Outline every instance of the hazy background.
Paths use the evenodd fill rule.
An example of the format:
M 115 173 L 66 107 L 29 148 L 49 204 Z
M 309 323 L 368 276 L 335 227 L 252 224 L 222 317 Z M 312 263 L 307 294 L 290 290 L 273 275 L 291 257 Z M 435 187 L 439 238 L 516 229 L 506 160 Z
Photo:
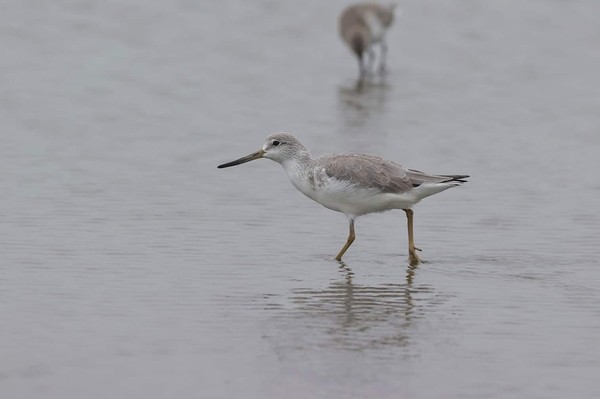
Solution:
M 401 1 L 401 14 L 389 35 L 389 76 L 355 91 L 356 62 L 337 36 L 337 18 L 347 1 L 54 1 L 3 1 L 0 14 L 0 390 L 2 398 L 476 398 L 591 398 L 600 396 L 600 269 L 598 241 L 600 230 L 600 2 L 592 0 Z M 215 166 L 257 150 L 271 131 L 292 131 L 314 153 L 358 151 L 381 155 L 410 167 L 436 173 L 470 173 L 470 183 L 425 200 L 415 210 L 416 243 L 426 264 L 408 269 L 405 215 L 400 210 L 357 220 L 357 240 L 340 264 L 332 259 L 347 238 L 347 219 L 305 198 L 293 188 L 279 165 L 262 160 L 221 171 Z

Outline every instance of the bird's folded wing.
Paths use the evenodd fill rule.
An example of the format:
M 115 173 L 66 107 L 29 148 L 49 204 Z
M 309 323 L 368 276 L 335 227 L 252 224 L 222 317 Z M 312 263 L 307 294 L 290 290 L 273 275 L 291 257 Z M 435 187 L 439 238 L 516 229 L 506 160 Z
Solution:
M 360 154 L 341 154 L 327 156 L 322 158 L 325 172 L 328 177 L 347 182 L 359 188 L 375 188 L 385 193 L 401 193 L 410 191 L 413 187 L 407 175 L 407 169 L 397 164 L 378 157 Z

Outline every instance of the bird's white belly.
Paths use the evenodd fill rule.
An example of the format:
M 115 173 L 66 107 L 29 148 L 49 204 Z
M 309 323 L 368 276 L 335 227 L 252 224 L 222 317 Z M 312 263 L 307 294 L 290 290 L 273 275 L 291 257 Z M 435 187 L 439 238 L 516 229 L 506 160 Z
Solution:
M 370 31 L 373 44 L 382 40 L 385 33 L 385 28 L 379 19 L 377 15 L 373 12 L 367 12 L 365 15 L 365 21 Z
M 404 194 L 384 193 L 375 188 L 360 188 L 350 185 L 346 182 L 333 179 L 329 179 L 321 185 L 312 185 L 305 181 L 296 182 L 292 181 L 298 190 L 310 198 L 327 208 L 352 216 L 356 216 L 393 209 L 403 209 L 410 208 L 419 201 L 412 191 Z

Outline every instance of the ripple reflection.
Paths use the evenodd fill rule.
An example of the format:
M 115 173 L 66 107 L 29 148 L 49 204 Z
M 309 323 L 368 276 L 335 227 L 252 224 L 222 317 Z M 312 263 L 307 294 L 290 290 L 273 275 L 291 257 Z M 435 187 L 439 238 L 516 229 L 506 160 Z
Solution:
M 294 331 L 293 336 L 287 336 L 292 341 L 279 344 L 301 349 L 307 346 L 318 346 L 348 350 L 358 350 L 395 347 L 404 347 L 410 343 L 410 338 L 414 331 L 414 323 L 425 314 L 427 308 L 440 302 L 432 286 L 415 284 L 417 267 L 408 267 L 404 282 L 373 285 L 356 284 L 353 270 L 345 262 L 340 262 L 339 273 L 341 278 L 323 289 L 298 288 L 293 290 L 290 300 L 296 307 L 281 313 L 278 317 L 280 322 L 285 324 L 278 327 L 287 331 Z
M 362 133 L 364 136 L 364 127 L 369 121 L 373 122 L 372 116 L 381 114 L 385 111 L 388 98 L 392 87 L 384 81 L 380 82 L 359 82 L 352 85 L 346 85 L 338 87 L 338 112 L 340 121 L 342 124 L 344 132 L 350 131 L 357 134 Z M 370 126 L 375 128 L 378 126 Z

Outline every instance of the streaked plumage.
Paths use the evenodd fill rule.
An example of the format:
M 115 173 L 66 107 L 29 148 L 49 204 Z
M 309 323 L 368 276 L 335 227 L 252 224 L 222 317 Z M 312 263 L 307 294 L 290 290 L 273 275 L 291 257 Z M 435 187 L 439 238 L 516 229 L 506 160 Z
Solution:
M 379 67 L 380 71 L 384 71 L 387 52 L 387 45 L 385 41 L 385 34 L 394 22 L 395 4 L 391 4 L 386 6 L 375 3 L 368 2 L 366 3 L 360 3 L 350 6 L 343 11 L 339 19 L 339 33 L 343 40 L 353 52 L 358 59 L 360 79 L 364 78 L 370 71 L 369 70 L 374 61 L 374 46 L 378 43 L 381 47 L 380 63 Z M 369 57 L 368 62 L 365 58 L 365 54 Z
M 313 158 L 308 150 L 290 133 L 274 133 L 268 137 L 260 150 L 243 158 L 217 166 L 221 168 L 233 166 L 256 159 L 265 158 L 271 159 L 281 164 L 295 187 L 308 197 L 330 209 L 344 213 L 350 222 L 350 235 L 345 246 L 335 259 L 339 260 L 354 239 L 354 220 L 361 215 L 395 209 L 403 209 L 407 213 L 409 224 L 409 250 L 411 263 L 419 263 L 412 238 L 412 207 L 422 199 L 466 182 L 467 175 L 434 175 L 406 168 L 398 164 L 376 156 L 361 154 L 331 154 Z

